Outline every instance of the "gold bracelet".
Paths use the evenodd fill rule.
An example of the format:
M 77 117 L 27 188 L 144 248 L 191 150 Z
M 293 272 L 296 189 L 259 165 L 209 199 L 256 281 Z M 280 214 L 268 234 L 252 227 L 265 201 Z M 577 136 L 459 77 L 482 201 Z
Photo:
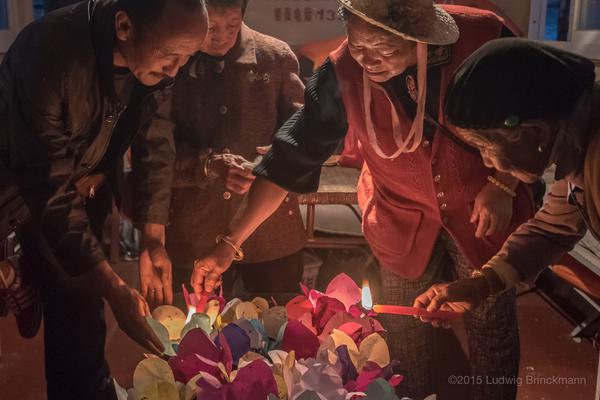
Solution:
M 493 295 L 501 292 L 505 290 L 504 284 L 498 276 L 499 282 L 493 282 L 491 278 L 490 279 L 490 274 L 497 275 L 493 268 L 486 264 L 482 268 L 478 270 L 474 270 L 471 275 L 471 278 L 485 278 L 490 290 L 490 294 Z
M 216 242 L 217 244 L 224 243 L 231 247 L 235 252 L 234 259 L 234 261 L 242 261 L 244 258 L 244 253 L 241 247 L 237 246 L 234 242 L 233 239 L 228 236 L 221 234 L 216 237 Z
M 204 175 L 207 179 L 209 176 L 209 171 L 210 155 L 208 155 L 205 159 L 203 163 L 203 169 Z
M 506 185 L 494 177 L 492 176 L 488 176 L 487 178 L 488 182 L 494 185 L 509 195 L 513 198 L 517 196 L 516 192 Z
M 483 278 L 486 282 L 489 291 L 489 295 L 495 294 L 494 293 L 494 289 L 492 284 L 486 276 L 483 270 L 474 270 L 471 275 L 470 277 L 473 279 Z

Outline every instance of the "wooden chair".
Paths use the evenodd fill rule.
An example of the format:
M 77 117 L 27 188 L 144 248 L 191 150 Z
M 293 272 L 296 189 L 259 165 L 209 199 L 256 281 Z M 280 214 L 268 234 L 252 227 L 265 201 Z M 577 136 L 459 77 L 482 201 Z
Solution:
M 315 230 L 315 219 L 317 206 L 332 205 L 341 205 L 350 207 L 359 220 L 360 215 L 353 206 L 358 205 L 357 190 L 357 185 L 360 171 L 353 168 L 347 168 L 339 166 L 323 166 L 322 171 L 319 189 L 315 193 L 299 195 L 299 202 L 307 207 L 306 221 L 307 243 L 307 247 L 312 248 L 354 248 L 368 245 L 363 236 L 340 233 L 329 233 L 326 235 L 316 235 Z

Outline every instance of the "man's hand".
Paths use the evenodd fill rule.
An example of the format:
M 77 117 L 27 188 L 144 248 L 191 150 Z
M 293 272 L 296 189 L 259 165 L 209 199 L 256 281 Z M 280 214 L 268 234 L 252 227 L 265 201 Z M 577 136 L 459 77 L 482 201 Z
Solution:
M 436 284 L 415 299 L 413 306 L 419 308 L 423 308 L 430 312 L 434 312 L 439 310 L 463 313 L 473 310 L 485 300 L 490 294 L 489 284 L 484 277 L 459 280 L 451 283 L 444 283 Z M 420 317 L 421 321 L 431 323 L 434 327 L 450 328 L 450 323 L 447 321 L 431 319 Z
M 147 300 L 151 308 L 166 304 L 172 304 L 173 300 L 172 277 L 172 264 L 170 259 L 164 246 L 164 226 L 153 224 L 145 224 L 143 232 L 143 247 L 140 256 L 139 266 L 141 293 Z
M 138 291 L 127 286 L 123 280 L 114 272 L 108 263 L 105 261 L 95 267 L 86 274 L 92 283 L 93 287 L 97 288 L 100 295 L 107 300 L 114 314 L 119 326 L 130 338 L 149 351 L 159 356 L 165 351 L 160 341 L 146 321 L 146 317 L 150 315 L 149 307 L 144 299 Z
M 475 200 L 470 222 L 477 225 L 475 235 L 478 239 L 486 236 L 490 236 L 507 230 L 511 222 L 513 211 L 513 198 L 495 185 L 490 183 L 485 185 L 478 195 Z
M 108 292 L 106 298 L 110 305 L 116 320 L 121 330 L 137 343 L 154 354 L 160 356 L 164 353 L 164 348 L 159 339 L 148 324 L 145 318 L 151 315 L 148 305 L 144 299 L 138 291 L 130 288 L 124 284 L 118 285 Z
M 190 282 L 195 292 L 199 297 L 203 292 L 210 293 L 220 285 L 220 280 L 221 276 L 231 265 L 233 261 L 235 253 L 233 249 L 221 241 L 210 254 L 203 258 L 199 259 L 194 262 L 194 268 Z

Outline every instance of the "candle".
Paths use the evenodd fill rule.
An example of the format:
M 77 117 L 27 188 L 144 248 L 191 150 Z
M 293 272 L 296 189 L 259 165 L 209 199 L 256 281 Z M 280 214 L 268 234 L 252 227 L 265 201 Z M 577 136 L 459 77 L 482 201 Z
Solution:
M 363 282 L 361 294 L 361 304 L 364 309 L 379 314 L 404 315 L 411 316 L 415 316 L 433 319 L 452 320 L 459 318 L 462 314 L 455 312 L 443 311 L 429 312 L 424 309 L 405 306 L 381 305 L 377 304 L 373 305 L 372 295 L 368 280 L 364 279 Z
M 201 296 L 197 296 L 194 292 L 191 296 L 184 283 L 182 286 L 184 298 L 188 309 L 186 324 L 190 322 L 193 315 L 198 312 L 203 313 L 205 312 L 206 305 L 208 301 L 208 294 L 204 292 Z
M 203 313 L 205 312 L 206 305 L 208 301 L 208 294 L 204 293 L 202 293 L 202 295 L 198 297 L 196 294 L 196 298 L 197 300 L 196 307 L 197 311 Z
M 189 311 L 190 303 L 190 298 L 189 293 L 185 284 L 182 284 L 182 289 L 185 302 L 186 306 L 188 309 Z
M 187 306 L 188 310 L 193 306 L 194 308 L 194 312 L 204 312 L 208 301 L 208 295 L 205 291 L 199 296 L 194 293 L 192 297 L 186 287 L 184 283 L 182 286 L 184 298 Z
M 192 317 L 196 312 L 196 307 L 193 305 L 189 305 L 188 310 L 187 318 L 186 319 L 185 324 L 187 324 L 191 321 Z
M 447 320 L 453 320 L 459 318 L 462 314 L 457 312 L 445 311 L 440 311 L 430 312 L 425 309 L 405 306 L 381 305 L 374 305 L 372 309 L 374 313 L 381 314 L 402 315 L 423 317 L 425 318 Z
M 371 310 L 373 308 L 372 295 L 369 284 L 368 280 L 364 279 L 363 282 L 361 294 L 361 304 L 363 308 L 367 310 Z

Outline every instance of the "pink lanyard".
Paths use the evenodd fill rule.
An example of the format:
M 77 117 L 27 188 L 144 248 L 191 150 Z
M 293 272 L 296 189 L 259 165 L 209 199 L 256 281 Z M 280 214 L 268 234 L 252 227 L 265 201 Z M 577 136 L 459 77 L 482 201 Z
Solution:
M 424 120 L 426 97 L 427 73 L 428 47 L 426 43 L 417 43 L 417 70 L 418 88 L 417 111 L 411 129 L 406 138 L 403 137 L 401 130 L 399 117 L 394 104 L 390 98 L 386 90 L 380 85 L 371 81 L 365 71 L 363 71 L 363 86 L 365 117 L 366 128 L 370 145 L 378 156 L 384 159 L 396 159 L 400 154 L 414 152 L 419 146 L 423 137 Z M 391 155 L 386 155 L 380 147 L 373 122 L 371 109 L 372 105 L 372 87 L 383 92 L 390 105 L 391 118 L 394 142 L 396 143 L 397 148 L 396 152 Z

